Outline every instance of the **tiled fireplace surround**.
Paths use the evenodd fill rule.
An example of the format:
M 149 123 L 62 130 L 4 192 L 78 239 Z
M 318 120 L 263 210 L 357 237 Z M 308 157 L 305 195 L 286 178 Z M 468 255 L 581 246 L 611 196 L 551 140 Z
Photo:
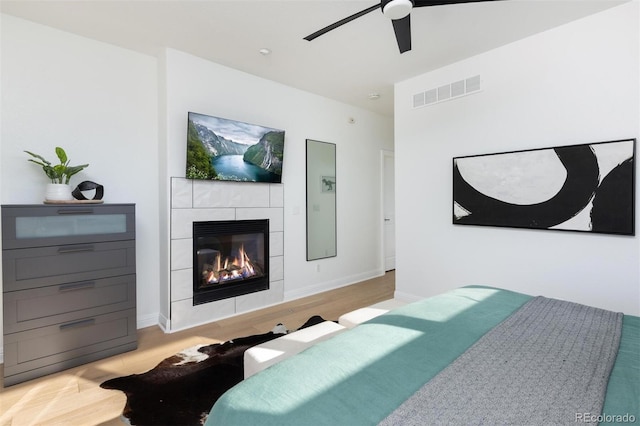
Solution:
M 167 331 L 177 331 L 281 302 L 284 298 L 284 211 L 283 184 L 197 181 L 181 178 L 171 178 L 170 278 L 169 282 L 171 299 L 170 318 Z M 269 290 L 244 295 L 193 306 L 193 258 L 192 225 L 193 221 L 244 220 L 251 219 L 269 219 L 269 266 L 270 286 Z

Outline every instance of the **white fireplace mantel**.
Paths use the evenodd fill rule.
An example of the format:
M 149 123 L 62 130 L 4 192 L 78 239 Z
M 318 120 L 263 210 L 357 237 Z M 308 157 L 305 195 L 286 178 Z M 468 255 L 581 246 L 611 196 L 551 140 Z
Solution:
M 235 182 L 200 181 L 173 177 L 171 181 L 171 198 L 170 267 L 169 292 L 171 299 L 170 317 L 166 323 L 165 331 L 174 332 L 275 304 L 284 301 L 284 197 L 282 184 Z M 231 220 L 247 220 L 250 219 L 269 219 L 269 289 L 267 290 L 193 306 L 193 253 L 192 224 L 196 221 Z

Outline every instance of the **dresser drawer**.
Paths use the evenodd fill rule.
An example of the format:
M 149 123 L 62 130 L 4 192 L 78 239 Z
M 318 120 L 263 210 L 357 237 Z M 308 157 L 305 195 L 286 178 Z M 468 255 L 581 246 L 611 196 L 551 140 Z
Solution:
M 134 308 L 136 301 L 136 277 L 134 274 L 95 280 L 67 283 L 58 285 L 4 293 L 4 327 L 5 333 L 13 333 L 50 325 L 68 322 L 87 317 Z
M 5 385 L 17 382 L 11 376 L 28 371 L 37 376 L 37 371 L 43 369 L 50 372 L 72 367 L 87 361 L 87 359 L 96 359 L 119 352 L 134 349 L 137 343 L 135 309 L 131 309 L 108 314 L 85 318 L 76 321 L 10 334 L 4 334 L 4 363 Z
M 2 205 L 2 227 L 3 249 L 8 249 L 38 247 L 57 245 L 125 240 L 135 239 L 135 206 L 131 204 L 111 205 L 37 205 Z
M 56 285 L 67 283 L 135 273 L 135 240 L 85 244 L 75 244 L 27 249 L 3 250 L 3 280 L 4 292 Z

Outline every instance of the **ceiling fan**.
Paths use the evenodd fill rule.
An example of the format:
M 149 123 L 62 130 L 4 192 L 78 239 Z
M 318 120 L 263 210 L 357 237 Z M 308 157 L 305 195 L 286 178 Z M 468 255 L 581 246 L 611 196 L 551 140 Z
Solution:
M 411 42 L 410 13 L 413 7 L 424 7 L 442 5 L 466 3 L 486 1 L 491 0 L 381 0 L 379 4 L 376 4 L 336 22 L 309 35 L 303 38 L 306 40 L 311 41 L 324 34 L 379 8 L 385 16 L 391 19 L 399 49 L 401 53 L 411 50 Z

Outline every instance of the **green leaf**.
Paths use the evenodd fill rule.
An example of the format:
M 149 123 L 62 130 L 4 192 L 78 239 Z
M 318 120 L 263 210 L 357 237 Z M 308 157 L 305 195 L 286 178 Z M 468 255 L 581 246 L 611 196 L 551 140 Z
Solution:
M 60 147 L 56 147 L 55 149 L 56 155 L 57 155 L 59 159 L 61 164 L 64 164 L 68 162 L 67 155 L 65 151 Z
M 51 179 L 52 183 L 64 183 L 68 184 L 71 177 L 89 165 L 85 164 L 77 166 L 69 166 L 70 161 L 67 156 L 66 152 L 60 147 L 56 147 L 55 150 L 57 156 L 61 163 L 52 167 L 51 163 L 39 155 L 29 151 L 23 151 L 36 159 L 29 159 L 27 160 L 41 166 L 49 179 Z
M 51 179 L 52 183 L 62 183 L 61 181 L 61 177 L 59 177 L 53 168 L 49 166 L 43 167 L 44 170 L 46 175 Z
M 89 164 L 83 164 L 85 165 L 74 166 L 70 166 L 66 168 L 66 170 L 65 174 L 69 176 L 70 177 L 76 174 L 85 168 L 88 167 Z
M 31 161 L 37 164 L 41 164 L 42 165 L 47 164 L 45 165 L 50 165 L 51 163 L 49 162 L 41 156 L 37 154 L 33 153 L 29 151 L 23 151 L 25 152 L 32 156 L 41 160 L 43 162 L 41 163 L 36 161 L 32 159 L 27 160 L 30 161 Z

